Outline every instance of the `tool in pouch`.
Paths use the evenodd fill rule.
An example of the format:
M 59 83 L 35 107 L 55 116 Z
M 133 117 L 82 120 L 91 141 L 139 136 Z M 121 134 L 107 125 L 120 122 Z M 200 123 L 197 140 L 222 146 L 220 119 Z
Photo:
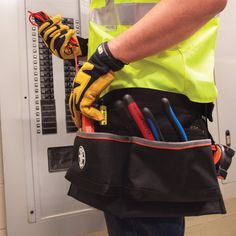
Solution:
M 149 108 L 145 107 L 142 110 L 142 111 L 147 122 L 154 136 L 156 141 L 165 141 L 162 133 L 160 129 L 159 125 L 157 121 L 154 117 L 152 113 Z
M 164 217 L 186 215 L 191 216 L 209 214 L 226 213 L 216 174 L 216 168 L 212 159 L 212 144 L 211 139 L 189 140 L 182 126 L 174 113 L 169 101 L 165 103 L 167 110 L 163 105 L 164 116 L 167 117 L 173 128 L 173 134 L 177 134 L 179 138 L 177 142 L 167 142 L 163 136 L 161 129 L 158 124 L 158 119 L 154 118 L 151 111 L 148 107 L 140 109 L 132 96 L 126 94 L 122 100 L 118 100 L 114 104 L 115 109 L 109 110 L 109 118 L 115 117 L 122 120 L 119 124 L 124 126 L 125 130 L 127 131 L 126 135 L 118 135 L 113 133 L 101 132 L 88 133 L 78 132 L 75 140 L 74 151 L 75 158 L 78 157 L 79 149 L 82 145 L 86 154 L 86 167 L 81 169 L 76 161 L 73 165 L 67 172 L 66 177 L 72 184 L 77 186 L 75 194 L 70 190 L 69 195 L 80 201 L 102 210 L 106 211 L 112 209 L 113 214 L 123 217 Z M 116 205 L 117 201 L 122 202 L 122 207 Z M 141 133 L 137 136 L 137 129 Z M 186 136 L 184 141 L 184 133 Z
M 76 161 L 80 153 L 80 147 L 82 147 L 86 156 L 86 166 L 82 169 L 75 160 L 73 164 L 66 173 L 66 179 L 76 186 L 76 192 L 70 191 L 69 195 L 82 202 L 104 211 L 113 209 L 113 214 L 122 217 L 140 217 L 144 215 L 147 217 L 164 217 L 184 215 L 193 215 L 225 213 L 223 202 L 217 180 L 215 174 L 215 166 L 211 159 L 212 155 L 211 144 L 211 140 L 207 139 L 203 140 L 196 140 L 185 142 L 171 142 L 157 141 L 134 136 L 117 135 L 112 133 L 100 132 L 88 133 L 82 132 L 78 132 L 74 144 L 74 155 Z M 116 207 L 117 200 L 123 203 L 122 207 Z M 209 204 L 209 209 L 205 207 Z
M 151 140 L 162 141 L 164 141 L 164 138 L 157 122 L 151 112 L 149 108 L 145 107 L 143 108 L 141 112 L 138 106 L 131 95 L 127 94 L 123 97 L 123 99 L 126 103 L 128 107 L 129 112 L 137 125 L 142 134 L 144 138 Z M 180 141 L 188 141 L 188 139 L 186 134 L 182 126 L 171 107 L 168 99 L 166 98 L 162 98 L 163 109 L 168 119 L 180 138 Z
M 37 27 L 39 27 L 46 21 L 50 19 L 50 18 L 46 13 L 42 11 L 34 13 L 35 12 L 28 11 L 30 15 L 29 16 L 29 20 L 31 24 Z M 90 119 L 82 114 L 82 125 L 81 130 L 84 132 L 94 132 L 94 125 L 93 120 Z M 77 75 L 78 72 L 78 60 L 75 51 L 76 46 L 77 48 L 77 43 L 71 38 L 67 46 L 68 51 L 69 50 L 72 50 L 73 52 L 75 64 L 75 69 Z M 32 20 L 33 19 L 35 20 Z
M 217 175 L 218 179 L 225 180 L 227 176 L 227 171 L 231 165 L 232 159 L 235 153 L 235 151 L 229 147 L 219 144 L 215 144 L 217 145 L 212 145 L 213 157 L 214 163 L 216 167 Z M 163 97 L 162 101 L 164 109 L 169 119 L 182 141 L 188 141 L 187 135 L 186 134 L 181 124 L 178 120 L 174 112 L 169 103 L 168 99 L 164 98 Z
M 140 111 L 132 96 L 127 94 L 123 99 L 128 105 L 128 109 L 133 118 L 144 137 L 150 140 L 153 140 L 152 137 L 157 141 L 165 141 L 162 133 L 158 123 L 149 108 L 145 107 L 141 110 L 145 118 L 147 123 L 143 120 L 143 116 L 140 115 Z M 232 159 L 235 153 L 235 151 L 228 146 L 226 146 L 219 144 L 215 144 L 217 145 L 212 145 L 213 158 L 217 173 L 217 177 L 220 179 L 225 180 L 227 176 L 227 171 L 231 165 Z M 186 133 L 184 129 L 173 110 L 168 99 L 163 97 L 161 100 L 163 107 L 164 112 L 168 119 L 170 123 L 176 132 L 181 142 L 187 142 L 188 138 Z M 150 132 L 154 135 L 150 137 Z M 149 126 L 150 130 L 145 127 Z
M 167 98 L 162 98 L 161 102 L 162 102 L 164 112 L 172 126 L 175 130 L 180 139 L 180 141 L 188 141 L 188 138 L 182 126 L 174 112 Z M 157 121 L 154 117 L 151 111 L 146 107 L 145 106 L 142 110 L 149 126 L 152 131 L 156 141 L 165 141 L 160 128 Z
M 176 131 L 180 139 L 180 141 L 188 141 L 188 138 L 185 132 L 183 127 L 176 116 L 170 104 L 168 99 L 166 98 L 162 98 L 161 102 L 162 100 L 163 110 L 164 110 L 166 115 L 167 115 L 168 119 Z
M 149 140 L 155 140 L 154 136 L 153 136 L 152 132 L 149 128 L 149 127 L 146 122 L 144 117 L 139 108 L 134 100 L 131 95 L 128 94 L 124 96 L 123 99 L 127 104 L 128 105 L 128 109 L 132 117 L 136 123 L 142 134 L 144 138 L 148 139 Z
M 225 180 L 227 176 L 227 171 L 231 165 L 232 159 L 235 153 L 235 151 L 229 147 L 224 145 L 218 144 L 214 145 L 212 145 L 213 157 L 213 158 L 217 173 L 217 177 L 222 180 Z M 178 120 L 174 112 L 169 103 L 168 99 L 164 98 L 163 97 L 162 102 L 163 106 L 168 118 L 172 124 L 179 136 L 182 141 L 188 141 L 188 138 L 181 124 Z
M 226 179 L 228 172 L 227 172 L 231 164 L 233 156 L 235 155 L 235 151 L 231 148 L 227 146 L 219 144 L 214 144 L 216 145 L 212 145 L 212 149 L 214 156 L 214 163 L 216 167 L 217 175 L 219 179 L 224 180 Z
M 134 120 L 133 119 L 128 110 L 123 100 L 117 100 L 114 104 L 115 109 L 115 113 L 117 117 L 121 120 L 125 129 L 125 130 L 129 136 L 133 136 L 132 135 L 138 132 L 138 136 L 140 136 L 142 135 L 136 123 L 132 121 Z

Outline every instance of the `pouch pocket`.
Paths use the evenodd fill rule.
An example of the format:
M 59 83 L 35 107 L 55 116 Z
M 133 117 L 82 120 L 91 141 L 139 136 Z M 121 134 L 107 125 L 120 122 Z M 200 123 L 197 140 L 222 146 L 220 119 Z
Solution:
M 134 137 L 132 140 L 132 145 L 130 151 L 128 176 L 128 180 L 126 183 L 126 191 L 127 197 L 139 201 L 180 202 L 194 202 L 213 201 L 221 198 L 221 195 L 216 174 L 211 147 L 211 140 L 208 139 L 184 142 L 156 142 Z
M 101 210 L 108 211 L 118 216 L 127 217 L 165 217 L 163 216 L 171 217 L 187 215 L 199 215 L 208 214 L 225 213 L 225 209 L 216 174 L 216 170 L 214 165 L 210 139 L 197 140 L 185 142 L 164 142 L 152 141 L 141 138 L 116 135 L 108 133 L 90 133 L 78 132 L 74 145 L 74 158 L 72 166 L 68 170 L 65 177 L 72 183 L 69 195 L 83 202 Z
M 127 170 L 127 161 L 129 153 L 130 142 L 128 137 L 105 133 L 90 133 L 78 132 L 74 144 L 74 158 L 72 166 L 70 167 L 65 176 L 67 180 L 76 185 L 82 190 L 93 193 L 106 196 L 119 194 L 122 190 L 125 173 Z

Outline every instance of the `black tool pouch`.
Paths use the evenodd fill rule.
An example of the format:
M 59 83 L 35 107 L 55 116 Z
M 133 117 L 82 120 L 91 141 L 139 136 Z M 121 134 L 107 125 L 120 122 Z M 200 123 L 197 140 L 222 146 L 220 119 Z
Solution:
M 154 216 L 165 217 L 225 213 L 225 209 L 218 183 L 211 147 L 211 140 L 207 139 L 184 142 L 166 142 L 150 141 L 142 138 L 123 136 L 106 133 L 88 133 L 78 132 L 74 145 L 74 161 L 72 166 L 68 171 L 65 178 L 72 183 L 69 193 L 69 195 L 83 202 L 101 210 L 108 211 L 121 217 L 150 217 Z
M 114 196 L 120 193 L 122 189 L 123 185 L 123 178 L 126 174 L 127 170 L 126 169 L 130 145 L 129 138 L 111 134 L 93 133 L 88 133 L 78 132 L 74 144 L 74 158 L 73 163 L 71 167 L 67 172 L 66 177 L 70 182 L 79 186 L 79 188 L 88 191 L 92 193 L 98 194 L 106 196 Z

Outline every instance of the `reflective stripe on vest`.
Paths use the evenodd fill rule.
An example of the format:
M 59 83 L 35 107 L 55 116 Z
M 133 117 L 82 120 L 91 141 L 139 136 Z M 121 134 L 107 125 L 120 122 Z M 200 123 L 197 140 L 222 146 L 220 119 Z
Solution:
M 116 4 L 124 4 L 129 3 L 127 4 L 134 3 L 155 3 L 159 1 L 160 0 L 113 0 L 111 1 L 115 3 Z M 90 0 L 90 9 L 92 10 L 96 8 L 96 9 L 104 7 L 112 0 Z
M 187 39 L 164 51 L 146 58 L 136 61 L 125 66 L 122 70 L 115 73 L 115 79 L 109 87 L 104 92 L 104 94 L 116 89 L 129 88 L 146 88 L 183 94 L 187 96 L 191 101 L 203 103 L 213 102 L 217 96 L 217 90 L 214 83 L 213 71 L 214 67 L 214 56 L 216 36 L 219 22 L 218 17 L 214 17 L 191 36 Z M 92 13 L 90 23 L 88 51 L 88 57 L 92 55 L 100 43 L 111 40 L 126 30 L 148 12 L 160 0 L 92 0 L 90 8 Z
M 105 7 L 103 8 L 97 8 L 92 10 L 90 16 L 90 20 L 95 23 L 97 24 L 109 26 L 126 25 L 132 25 L 134 24 L 139 20 L 152 8 L 157 4 L 155 3 L 131 3 L 115 4 L 113 0 L 108 0 Z

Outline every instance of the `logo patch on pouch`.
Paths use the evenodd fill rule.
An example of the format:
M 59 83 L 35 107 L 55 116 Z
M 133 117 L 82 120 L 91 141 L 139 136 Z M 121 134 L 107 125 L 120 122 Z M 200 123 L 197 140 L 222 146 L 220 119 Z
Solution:
M 86 156 L 85 151 L 83 147 L 84 146 L 80 146 L 78 152 L 78 158 L 79 166 L 81 170 L 84 168 L 86 161 Z

